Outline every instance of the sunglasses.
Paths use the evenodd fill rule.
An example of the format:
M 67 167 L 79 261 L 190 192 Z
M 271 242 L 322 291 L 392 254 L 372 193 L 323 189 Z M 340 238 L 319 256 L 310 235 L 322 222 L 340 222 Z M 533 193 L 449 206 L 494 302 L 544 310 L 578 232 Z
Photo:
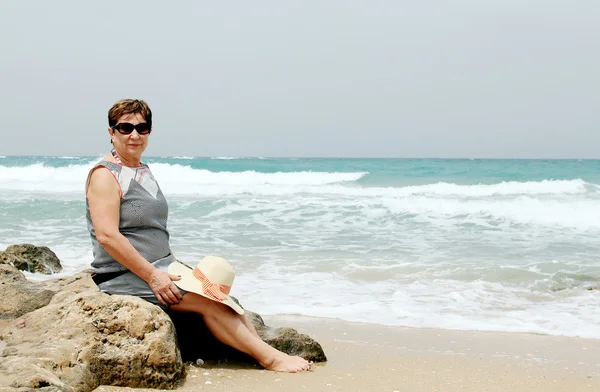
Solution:
M 110 127 L 114 130 L 118 131 L 120 134 L 127 135 L 131 134 L 135 129 L 139 135 L 146 135 L 150 134 L 151 130 L 151 125 L 148 123 L 140 123 L 136 125 L 127 122 L 123 122 L 115 125 L 116 126 Z

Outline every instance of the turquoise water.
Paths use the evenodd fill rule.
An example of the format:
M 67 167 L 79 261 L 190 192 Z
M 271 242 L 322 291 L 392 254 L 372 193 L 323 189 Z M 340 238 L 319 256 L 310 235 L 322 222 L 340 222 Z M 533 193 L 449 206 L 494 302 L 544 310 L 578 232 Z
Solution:
M 255 171 L 263 173 L 283 172 L 288 173 L 305 171 L 322 172 L 369 172 L 357 182 L 362 185 L 390 186 L 396 183 L 402 185 L 424 184 L 439 181 L 451 182 L 459 184 L 492 184 L 504 181 L 531 181 L 580 179 L 592 183 L 600 184 L 600 160 L 523 160 L 495 159 L 491 160 L 479 159 L 379 159 L 293 158 L 233 158 L 145 157 L 145 163 L 163 163 L 173 165 L 184 165 L 198 170 L 202 169 L 214 172 L 236 172 Z M 33 156 L 12 156 L 1 158 L 0 162 L 3 167 L 20 167 L 38 164 L 56 168 L 90 163 L 100 157 L 55 157 Z
M 174 254 L 189 264 L 210 253 L 228 257 L 238 272 L 233 291 L 250 308 L 265 314 L 302 314 L 397 325 L 463 329 L 519 331 L 600 338 L 600 289 L 600 264 L 600 160 L 314 159 L 147 157 L 147 161 L 168 199 L 170 210 L 169 226 Z M 91 259 L 91 245 L 85 225 L 85 203 L 83 187 L 88 170 L 100 157 L 1 157 L 0 162 L 0 248 L 22 241 L 49 246 L 60 256 L 67 274 L 87 267 Z

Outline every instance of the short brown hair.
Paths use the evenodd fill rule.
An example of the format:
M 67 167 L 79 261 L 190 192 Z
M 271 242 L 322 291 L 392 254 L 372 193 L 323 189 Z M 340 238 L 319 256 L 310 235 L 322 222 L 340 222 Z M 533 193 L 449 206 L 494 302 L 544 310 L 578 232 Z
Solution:
M 152 113 L 148 105 L 145 101 L 141 100 L 133 99 L 123 99 L 118 101 L 109 109 L 108 116 L 108 121 L 110 128 L 116 125 L 119 118 L 124 115 L 133 114 L 141 114 L 147 123 L 152 127 Z

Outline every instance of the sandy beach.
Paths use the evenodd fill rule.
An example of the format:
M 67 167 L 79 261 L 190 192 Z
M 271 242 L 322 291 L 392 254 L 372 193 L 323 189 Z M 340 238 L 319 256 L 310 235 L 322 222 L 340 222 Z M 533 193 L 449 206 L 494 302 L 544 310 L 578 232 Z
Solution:
M 311 372 L 299 374 L 285 374 L 266 371 L 252 366 L 227 363 L 206 363 L 202 367 L 189 366 L 186 381 L 178 390 L 183 391 L 205 390 L 234 392 L 241 391 L 415 391 L 433 392 L 458 391 L 535 391 L 556 392 L 600 391 L 600 340 L 559 337 L 530 334 L 462 331 L 394 327 L 297 316 L 264 317 L 269 326 L 290 326 L 317 339 L 322 345 L 329 359 L 328 363 L 315 365 Z M 133 390 L 129 388 L 99 387 L 98 392 Z

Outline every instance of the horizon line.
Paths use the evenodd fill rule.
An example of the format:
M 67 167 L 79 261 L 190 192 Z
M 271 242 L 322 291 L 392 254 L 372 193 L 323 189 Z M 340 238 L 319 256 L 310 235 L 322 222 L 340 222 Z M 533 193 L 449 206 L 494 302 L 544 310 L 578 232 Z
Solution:
M 241 156 L 225 155 L 203 156 L 190 156 L 182 154 L 180 155 L 147 155 L 142 158 L 182 159 L 184 157 L 188 159 L 214 159 L 218 160 L 251 159 L 349 159 L 373 159 L 390 160 L 394 159 L 401 160 L 600 160 L 600 157 L 594 158 L 578 158 L 572 157 L 568 158 L 564 157 L 559 158 L 553 157 L 457 157 L 442 157 L 428 156 L 417 157 L 385 156 L 380 157 L 370 156 L 356 156 L 352 157 L 348 156 L 281 156 L 255 155 Z M 58 155 L 29 154 L 25 155 L 19 154 L 0 154 L 0 158 L 11 157 L 36 157 L 59 158 L 95 158 L 103 154 L 93 155 L 70 155 L 66 154 Z

